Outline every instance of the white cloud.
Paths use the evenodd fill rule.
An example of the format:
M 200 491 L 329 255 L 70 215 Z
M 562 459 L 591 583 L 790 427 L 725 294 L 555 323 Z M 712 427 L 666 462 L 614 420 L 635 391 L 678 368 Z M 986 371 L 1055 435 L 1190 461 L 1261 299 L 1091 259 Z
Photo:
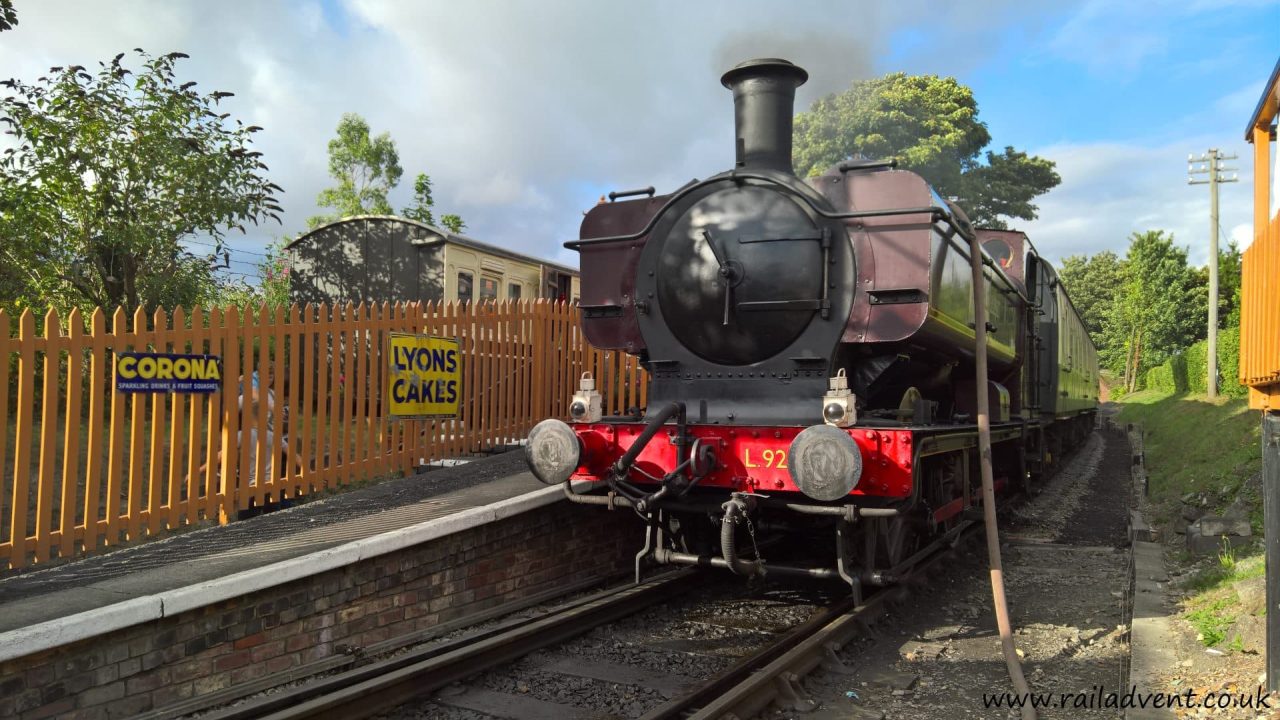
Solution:
M 0 38 L 0 66 L 5 74 L 33 80 L 54 64 L 90 64 L 139 45 L 156 54 L 180 49 L 192 56 L 178 67 L 183 80 L 196 79 L 200 88 L 236 91 L 225 107 L 236 117 L 265 128 L 256 138 L 274 182 L 284 187 L 285 226 L 260 228 L 247 238 L 232 238 L 232 246 L 258 250 L 273 236 L 303 230 L 318 191 L 328 185 L 326 144 L 343 112 L 360 112 L 375 132 L 388 131 L 398 143 L 406 181 L 391 195 L 395 207 L 409 203 L 414 174 L 427 171 L 433 178 L 438 212 L 460 212 L 475 237 L 528 252 L 577 262 L 559 244 L 576 236 L 582 211 L 595 202 L 599 189 L 654 185 L 662 192 L 727 168 L 733 155 L 731 95 L 717 81 L 728 65 L 749 57 L 782 55 L 808 68 L 812 81 L 798 95 L 801 105 L 867 74 L 895 30 L 927 20 L 931 27 L 945 27 L 951 45 L 968 48 L 961 58 L 936 56 L 936 47 L 918 50 L 936 72 L 957 72 L 957 62 L 977 63 L 1000 39 L 1001 28 L 990 19 L 1026 16 L 1016 0 L 994 0 L 941 10 L 922 0 L 905 0 L 889 5 L 869 0 L 780 4 L 765 0 L 713 3 L 603 3 L 581 0 L 515 3 L 395 2 L 388 0 L 350 0 L 326 14 L 318 0 L 266 3 L 230 0 L 217 4 L 155 0 L 115 3 L 61 1 L 19 3 L 19 27 Z
M 661 193 L 728 167 L 732 156 L 732 104 L 718 77 L 733 62 L 753 56 L 784 55 L 810 70 L 811 79 L 798 98 L 801 105 L 869 73 L 893 31 L 921 22 L 947 28 L 947 48 L 921 47 L 903 63 L 916 70 L 956 74 L 998 48 L 1010 17 L 1033 24 L 1030 5 L 1001 0 L 940 10 L 920 0 L 777 4 L 772 2 L 613 4 L 568 0 L 526 4 L 393 2 L 389 0 L 348 0 L 346 24 L 333 28 L 318 2 L 203 4 L 141 0 L 125 4 L 53 2 L 20 3 L 18 28 L 0 36 L 0 65 L 6 74 L 33 80 L 53 64 L 89 64 L 139 45 L 156 54 L 180 49 L 191 55 L 179 72 L 204 88 L 236 91 L 226 107 L 238 118 L 267 128 L 257 138 L 274 181 L 284 187 L 285 227 L 269 226 L 231 244 L 257 252 L 273 236 L 303 230 L 319 190 L 328 185 L 326 144 L 343 112 L 360 112 L 376 132 L 389 131 L 399 146 L 406 179 L 391 197 L 396 208 L 408 203 L 415 173 L 431 173 L 439 213 L 460 212 L 478 238 L 575 265 L 577 257 L 560 244 L 576 236 L 582 211 L 595 203 L 600 188 L 656 186 Z M 1023 225 L 1039 248 L 1053 259 L 1110 248 L 1123 252 L 1130 231 L 1170 229 L 1198 263 L 1207 258 L 1208 189 L 1186 186 L 1186 156 L 1215 146 L 1240 155 L 1241 183 L 1222 187 L 1221 223 L 1225 238 L 1249 239 L 1252 148 L 1240 141 L 1241 121 L 1255 103 L 1260 82 L 1225 90 L 1218 102 L 1184 118 L 1165 118 L 1154 137 L 1130 142 L 1061 144 L 1034 151 L 1057 162 L 1064 183 L 1040 200 L 1040 219 Z M 1056 34 L 1050 51 L 1122 72 L 1162 52 L 1162 39 L 1144 24 L 1154 11 L 1088 2 Z M 1174 0 L 1159 6 L 1174 13 Z
M 1210 222 L 1208 186 L 1187 184 L 1187 154 L 1200 154 L 1211 146 L 1246 157 L 1250 146 L 1225 136 L 1202 136 L 1156 145 L 1109 143 L 1061 145 L 1038 149 L 1035 153 L 1056 162 L 1063 184 L 1040 199 L 1039 219 L 1022 225 L 1039 250 L 1054 261 L 1073 254 L 1092 254 L 1108 248 L 1123 256 L 1131 233 L 1152 230 L 1172 231 L 1177 244 L 1188 247 L 1190 261 L 1196 265 L 1207 263 Z M 1228 238 L 1236 239 L 1243 248 L 1251 226 L 1252 208 L 1251 173 L 1241 173 L 1240 182 L 1220 185 L 1220 246 L 1225 248 Z

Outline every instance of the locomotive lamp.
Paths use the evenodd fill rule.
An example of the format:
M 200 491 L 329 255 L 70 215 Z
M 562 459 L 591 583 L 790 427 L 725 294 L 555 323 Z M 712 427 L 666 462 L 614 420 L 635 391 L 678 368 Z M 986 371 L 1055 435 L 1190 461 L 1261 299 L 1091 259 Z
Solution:
M 848 386 L 848 381 L 844 369 L 840 369 L 835 376 L 829 379 L 829 389 L 823 398 L 823 409 L 822 414 L 824 422 L 828 425 L 838 427 L 847 427 L 853 425 L 856 421 L 855 398 Z
M 554 418 L 544 420 L 536 425 L 530 432 L 525 447 L 525 454 L 527 463 L 534 475 L 545 484 L 554 485 L 567 481 L 579 464 L 582 454 L 582 446 L 576 434 L 566 423 Z
M 570 406 L 570 414 L 572 421 L 580 423 L 591 423 L 598 422 L 602 417 L 602 398 L 595 388 L 595 382 L 590 372 L 584 372 L 580 381 L 579 391 L 573 396 Z

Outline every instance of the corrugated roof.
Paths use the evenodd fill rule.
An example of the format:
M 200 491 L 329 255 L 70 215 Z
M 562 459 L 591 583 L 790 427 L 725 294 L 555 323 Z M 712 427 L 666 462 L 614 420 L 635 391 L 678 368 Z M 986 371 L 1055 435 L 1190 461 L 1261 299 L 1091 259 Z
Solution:
M 544 265 L 577 275 L 580 270 L 559 263 L 476 240 L 467 236 L 451 232 L 447 229 L 399 216 L 391 215 L 357 215 L 345 217 L 319 226 L 299 236 L 285 246 L 286 250 L 294 247 L 318 232 L 336 225 L 352 222 L 368 220 L 393 221 L 420 227 L 437 236 L 444 242 L 450 242 L 487 253 L 512 259 Z

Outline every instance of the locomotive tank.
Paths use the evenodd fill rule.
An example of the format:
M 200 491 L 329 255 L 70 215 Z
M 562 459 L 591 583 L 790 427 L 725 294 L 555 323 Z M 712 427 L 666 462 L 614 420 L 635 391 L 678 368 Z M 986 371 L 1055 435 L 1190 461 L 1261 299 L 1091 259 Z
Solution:
M 745 62 L 726 73 L 721 82 L 734 92 L 737 162 L 732 170 L 692 183 L 670 195 L 597 205 L 584 218 L 579 241 L 566 244 L 581 251 L 583 331 L 592 345 L 639 354 L 651 372 L 651 408 L 694 391 L 700 402 L 688 410 L 699 423 L 808 425 L 821 420 L 822 399 L 832 377 L 844 370 L 861 407 L 871 410 L 897 408 L 909 387 L 932 396 L 944 418 L 965 411 L 973 404 L 951 398 L 951 372 L 973 357 L 973 304 L 967 250 L 956 235 L 963 213 L 937 195 L 919 175 L 881 163 L 847 162 L 807 182 L 795 176 L 790 163 L 794 91 L 808 76 L 786 60 L 767 59 Z M 992 262 L 987 275 L 989 297 L 989 353 L 998 381 L 1014 376 L 1020 357 L 1022 290 Z M 907 376 L 928 382 L 904 382 Z

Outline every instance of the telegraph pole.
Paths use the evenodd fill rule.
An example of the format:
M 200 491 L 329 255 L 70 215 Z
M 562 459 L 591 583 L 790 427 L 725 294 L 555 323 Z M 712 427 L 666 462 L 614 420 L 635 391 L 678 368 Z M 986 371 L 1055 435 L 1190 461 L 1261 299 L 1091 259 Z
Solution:
M 1210 223 L 1209 284 L 1207 371 L 1207 393 L 1209 398 L 1216 398 L 1218 393 L 1217 366 L 1218 294 L 1218 267 L 1219 213 L 1218 188 L 1219 183 L 1238 182 L 1238 175 L 1232 174 L 1229 178 L 1225 172 L 1234 172 L 1236 168 L 1225 168 L 1220 165 L 1220 161 L 1236 159 L 1236 155 L 1222 155 L 1218 149 L 1214 148 L 1199 157 L 1188 155 L 1188 185 L 1206 184 L 1210 185 L 1211 213 Z M 1194 176 L 1207 174 L 1209 179 L 1197 180 Z

